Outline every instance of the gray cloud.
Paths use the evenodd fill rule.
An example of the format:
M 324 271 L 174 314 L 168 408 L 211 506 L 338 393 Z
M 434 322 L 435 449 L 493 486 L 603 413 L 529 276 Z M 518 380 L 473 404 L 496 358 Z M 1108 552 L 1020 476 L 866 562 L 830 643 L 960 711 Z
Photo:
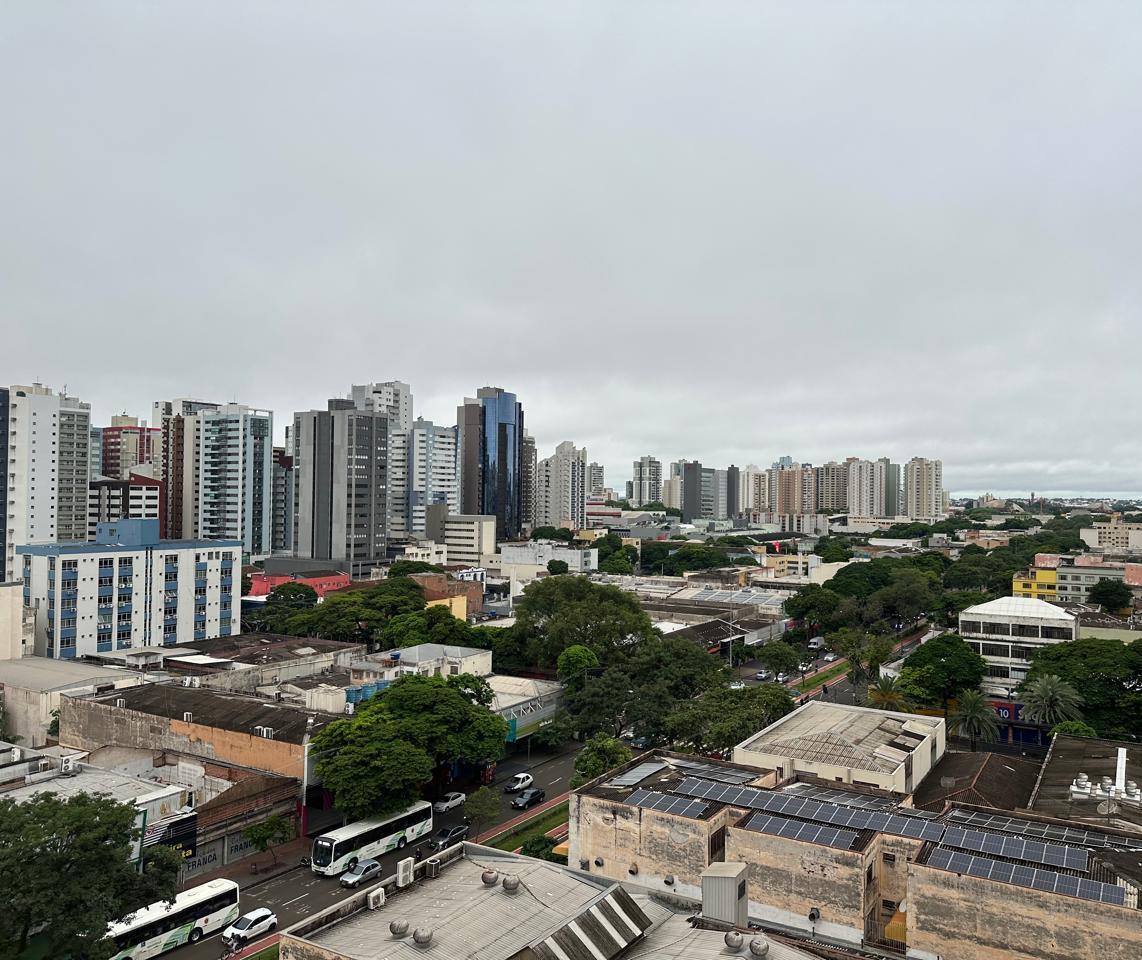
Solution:
M 90 399 L 101 422 L 121 408 L 146 415 L 152 398 L 187 395 L 243 400 L 288 416 L 368 378 L 410 380 L 423 415 L 449 421 L 460 398 L 489 381 L 518 391 L 542 451 L 573 438 L 621 481 L 638 454 L 766 464 L 785 452 L 814 462 L 851 455 L 942 456 L 951 488 L 1142 490 L 1142 454 L 1132 389 L 1142 336 L 1138 265 L 1142 251 L 1139 8 L 1125 3 L 1012 3 L 328 3 L 23 3 L 0 14 L 0 105 L 6 146 L 0 152 L 0 383 L 40 378 Z

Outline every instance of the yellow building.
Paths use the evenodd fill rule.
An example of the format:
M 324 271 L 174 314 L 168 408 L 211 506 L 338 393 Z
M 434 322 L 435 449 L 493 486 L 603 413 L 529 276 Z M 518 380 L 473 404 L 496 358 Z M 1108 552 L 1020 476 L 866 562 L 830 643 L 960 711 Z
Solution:
M 1012 579 L 1012 595 L 1016 597 L 1025 597 L 1047 601 L 1054 601 L 1057 597 L 1057 572 L 1056 568 L 1033 567 L 1027 570 L 1016 573 Z

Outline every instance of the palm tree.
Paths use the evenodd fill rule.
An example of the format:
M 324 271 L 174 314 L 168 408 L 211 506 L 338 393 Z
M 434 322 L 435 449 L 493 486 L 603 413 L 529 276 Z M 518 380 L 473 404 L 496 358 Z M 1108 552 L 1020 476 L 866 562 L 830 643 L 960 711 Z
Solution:
M 876 682 L 869 686 L 866 697 L 866 705 L 871 707 L 898 712 L 912 712 L 913 706 L 903 691 L 898 677 L 882 675 L 877 678 Z
M 975 751 L 977 739 L 997 739 L 999 724 L 994 710 L 981 693 L 975 690 L 963 690 L 958 695 L 956 708 L 950 719 L 950 726 L 952 733 L 968 737 L 971 742 L 971 750 Z
M 1081 720 L 1083 699 L 1074 687 L 1056 675 L 1043 675 L 1027 683 L 1022 690 L 1022 717 L 1048 727 L 1070 720 Z

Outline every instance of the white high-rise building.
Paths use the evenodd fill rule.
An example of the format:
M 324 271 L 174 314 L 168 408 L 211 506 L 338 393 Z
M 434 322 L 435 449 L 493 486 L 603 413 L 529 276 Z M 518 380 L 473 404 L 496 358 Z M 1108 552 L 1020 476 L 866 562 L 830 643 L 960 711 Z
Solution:
M 603 465 L 595 462 L 590 462 L 588 469 L 589 478 L 588 483 L 588 493 L 591 495 L 599 495 L 605 487 L 605 473 Z
M 410 535 L 409 522 L 410 487 L 409 480 L 409 435 L 413 425 L 413 398 L 410 385 L 399 381 L 388 381 L 352 386 L 349 398 L 356 409 L 385 414 L 389 424 L 387 479 L 388 487 L 387 534 L 388 543 L 406 543 Z
M 553 455 L 540 461 L 537 466 L 536 499 L 536 526 L 569 526 L 576 529 L 586 526 L 586 495 L 587 469 L 586 448 L 577 448 L 571 441 L 565 441 L 557 446 Z
M 906 515 L 916 520 L 941 519 L 945 516 L 942 476 L 942 461 L 915 457 L 905 465 L 904 490 Z
M 459 514 L 459 491 L 457 465 L 457 430 L 455 426 L 442 427 L 422 419 L 417 419 L 409 432 L 406 453 L 408 509 L 407 513 L 408 533 L 420 537 L 425 537 L 427 508 L 435 504 L 446 505 L 450 514 Z
M 631 505 L 637 507 L 649 503 L 662 501 L 662 464 L 658 459 L 651 456 L 642 456 L 639 460 L 633 462 L 633 477 L 631 485 Z
M 0 436 L 7 461 L 0 484 L 0 509 L 5 520 L 0 526 L 0 555 L 3 561 L 2 580 L 12 580 L 20 575 L 21 565 L 17 563 L 16 546 L 85 540 L 87 535 L 87 508 L 91 442 L 89 405 L 63 393 L 57 393 L 40 384 L 0 387 Z
M 884 508 L 883 495 L 877 491 L 884 485 L 877 483 L 877 463 L 868 460 L 852 458 L 847 461 L 847 512 L 851 517 L 884 517 Z

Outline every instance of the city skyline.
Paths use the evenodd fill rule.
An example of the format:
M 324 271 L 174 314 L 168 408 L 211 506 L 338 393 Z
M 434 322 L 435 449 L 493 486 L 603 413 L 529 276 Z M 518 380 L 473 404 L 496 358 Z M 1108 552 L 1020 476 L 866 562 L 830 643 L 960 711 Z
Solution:
M 415 385 L 421 415 L 442 424 L 473 383 L 500 383 L 523 398 L 542 454 L 571 439 L 620 482 L 640 454 L 723 465 L 765 461 L 787 451 L 814 463 L 843 455 L 943 458 L 949 490 L 1132 490 L 1140 486 L 1142 442 L 1133 426 L 1133 360 L 1142 345 L 1136 265 L 1142 221 L 1131 213 L 1142 149 L 1135 115 L 1142 74 L 1134 43 L 1142 10 L 1120 4 L 1044 5 L 1030 23 L 1001 4 L 910 4 L 890 16 L 844 5 L 823 18 L 811 4 L 740 5 L 713 19 L 700 4 L 655 8 L 651 34 L 641 5 L 584 4 L 574 18 L 547 9 L 346 3 L 340 12 L 252 1 L 233 11 L 172 3 L 135 12 L 128 32 L 114 4 L 12 6 L 0 47 L 11 149 L 0 156 L 5 334 L 0 383 L 42 381 L 88 399 L 100 424 L 123 410 L 142 417 L 155 397 L 198 396 L 274 409 L 279 426 L 351 384 L 398 377 Z M 95 356 L 114 364 L 114 377 L 89 367 Z

